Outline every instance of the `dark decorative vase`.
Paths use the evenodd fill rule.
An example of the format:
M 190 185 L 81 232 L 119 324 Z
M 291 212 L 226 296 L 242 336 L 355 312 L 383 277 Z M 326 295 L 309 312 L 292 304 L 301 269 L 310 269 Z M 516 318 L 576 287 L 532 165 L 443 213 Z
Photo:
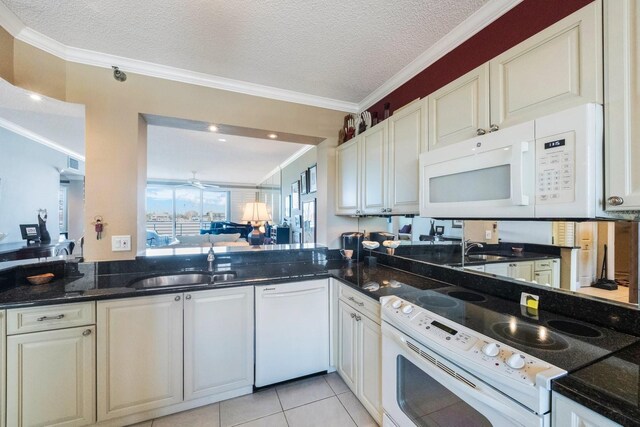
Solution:
M 45 209 L 44 212 L 44 218 L 41 217 L 42 212 L 38 212 L 38 222 L 40 230 L 40 239 L 41 243 L 49 243 L 51 242 L 51 238 L 49 233 L 46 227 L 47 215 L 47 213 Z

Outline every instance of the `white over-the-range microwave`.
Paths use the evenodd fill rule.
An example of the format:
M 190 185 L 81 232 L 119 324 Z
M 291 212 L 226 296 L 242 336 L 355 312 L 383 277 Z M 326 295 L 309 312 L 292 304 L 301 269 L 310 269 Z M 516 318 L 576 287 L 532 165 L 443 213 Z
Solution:
M 420 157 L 420 216 L 439 218 L 577 218 L 594 218 L 603 215 L 603 106 L 596 104 L 585 104 L 567 110 L 424 153 Z

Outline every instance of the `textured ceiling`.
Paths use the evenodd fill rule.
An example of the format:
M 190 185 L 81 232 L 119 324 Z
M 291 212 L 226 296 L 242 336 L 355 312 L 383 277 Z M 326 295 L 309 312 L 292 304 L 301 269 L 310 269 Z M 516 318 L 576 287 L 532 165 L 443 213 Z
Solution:
M 489 0 L 261 0 L 196 0 L 184 1 L 156 0 L 0 0 L 27 26 L 66 45 L 283 89 L 345 101 L 359 102 L 478 9 Z
M 147 175 L 149 180 L 187 180 L 192 178 L 192 170 L 197 172 L 196 178 L 205 182 L 241 184 L 259 184 L 263 178 L 290 157 L 305 146 L 300 144 L 199 131 L 149 125 L 147 135 L 148 140 L 147 151 Z

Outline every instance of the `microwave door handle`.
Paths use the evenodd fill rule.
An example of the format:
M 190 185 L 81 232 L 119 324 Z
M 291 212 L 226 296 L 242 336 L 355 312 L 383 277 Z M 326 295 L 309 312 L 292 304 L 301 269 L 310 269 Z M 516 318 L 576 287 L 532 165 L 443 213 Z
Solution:
M 511 145 L 511 180 L 512 184 L 511 188 L 513 205 L 524 206 L 529 205 L 529 196 L 524 194 L 524 153 L 529 152 L 529 143 L 525 141 L 515 143 Z

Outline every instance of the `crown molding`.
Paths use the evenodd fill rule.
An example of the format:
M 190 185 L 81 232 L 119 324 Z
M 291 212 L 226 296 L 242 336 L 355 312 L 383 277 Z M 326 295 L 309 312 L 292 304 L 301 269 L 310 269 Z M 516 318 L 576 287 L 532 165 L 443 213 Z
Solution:
M 132 73 L 211 88 L 282 101 L 289 102 L 345 112 L 357 112 L 359 107 L 357 103 L 339 100 L 263 85 L 178 68 L 84 49 L 67 46 L 26 26 L 0 1 L 0 24 L 15 38 L 66 61 L 104 68 L 110 68 L 115 65 L 128 73 Z
M 359 111 L 365 110 L 392 92 L 467 40 L 524 0 L 491 0 L 466 19 L 424 52 L 366 97 L 359 104 Z
M 13 122 L 0 117 L 0 127 L 8 130 L 14 133 L 43 145 L 79 160 L 85 163 L 86 159 L 85 156 L 67 148 L 60 144 L 52 140 L 18 125 Z

